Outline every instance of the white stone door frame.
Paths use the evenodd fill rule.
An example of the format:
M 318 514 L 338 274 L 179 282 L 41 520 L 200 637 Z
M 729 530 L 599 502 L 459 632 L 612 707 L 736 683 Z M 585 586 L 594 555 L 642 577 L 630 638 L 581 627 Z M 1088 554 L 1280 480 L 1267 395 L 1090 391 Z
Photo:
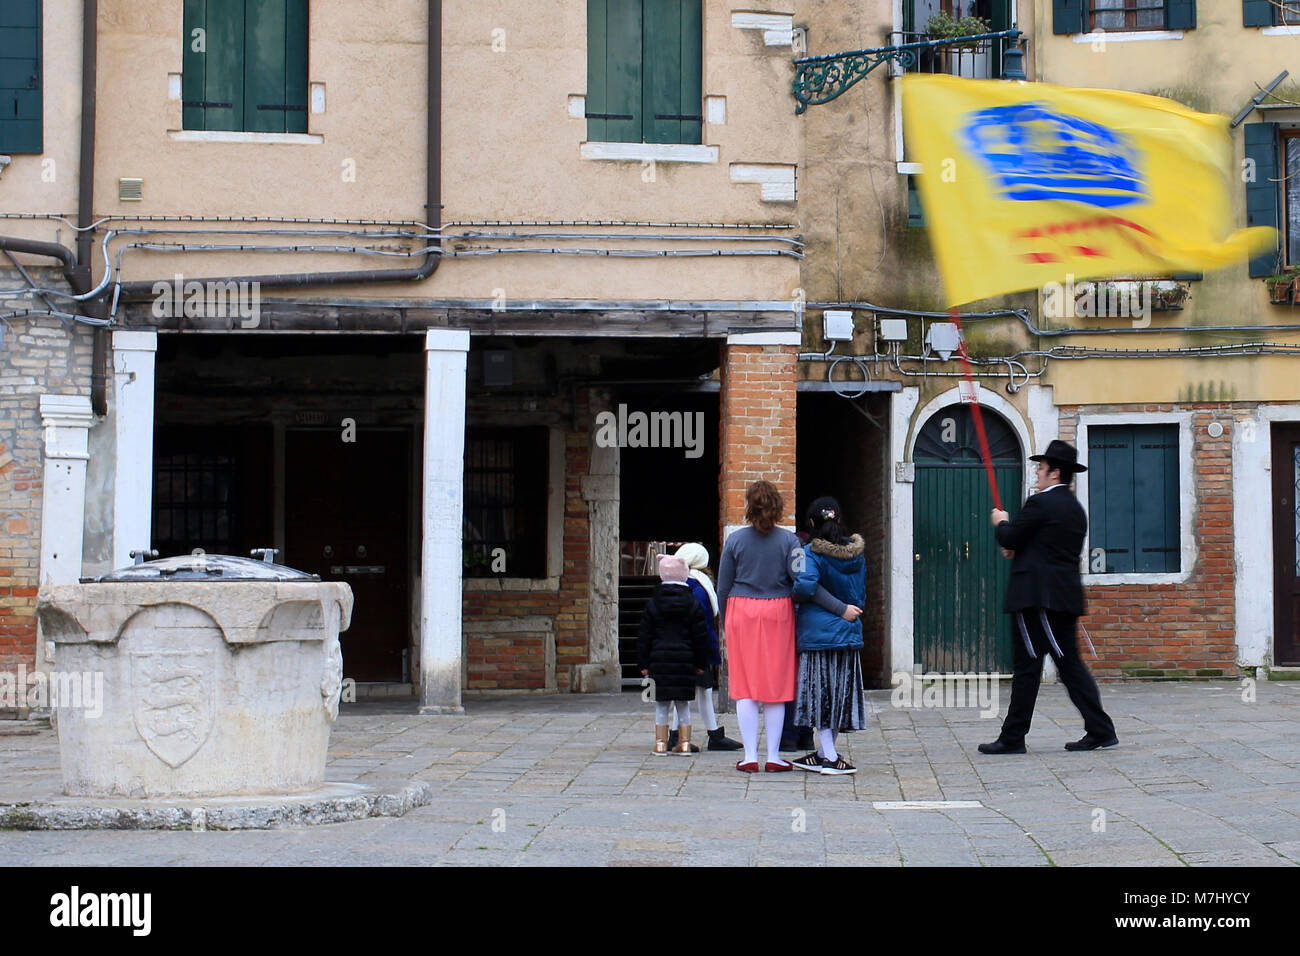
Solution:
M 464 459 L 466 414 L 467 354 L 471 342 L 468 330 L 429 329 L 426 333 L 426 376 L 422 492 L 422 537 L 420 583 L 420 714 L 462 713 L 462 668 L 463 648 L 462 615 Z
M 915 385 L 890 394 L 890 453 L 896 469 L 890 487 L 890 527 L 888 537 L 890 572 L 887 589 L 889 642 L 887 664 L 892 675 L 915 673 L 915 637 L 913 608 L 914 568 L 914 484 L 913 449 L 920 429 L 938 410 L 961 401 L 959 386 L 954 385 L 928 402 L 918 410 L 919 390 Z M 1032 436 L 1020 410 L 996 392 L 977 383 L 977 398 L 982 406 L 998 413 L 1013 427 L 1025 456 L 1032 453 Z M 1041 408 L 1041 395 L 1030 394 L 1030 409 L 1038 409 L 1045 424 L 1051 419 Z M 1022 488 L 1027 488 L 1032 482 L 1022 481 Z
M 1233 530 L 1235 575 L 1235 627 L 1238 665 L 1242 667 L 1271 667 L 1273 663 L 1273 641 L 1275 624 L 1272 505 L 1272 423 L 1300 423 L 1300 404 L 1261 404 L 1251 411 L 1233 411 L 1232 432 Z
M 114 460 L 112 564 L 115 569 L 131 563 L 130 551 L 151 548 L 152 489 L 154 442 L 155 364 L 158 333 L 152 330 L 117 330 L 112 333 L 112 376 L 115 447 Z

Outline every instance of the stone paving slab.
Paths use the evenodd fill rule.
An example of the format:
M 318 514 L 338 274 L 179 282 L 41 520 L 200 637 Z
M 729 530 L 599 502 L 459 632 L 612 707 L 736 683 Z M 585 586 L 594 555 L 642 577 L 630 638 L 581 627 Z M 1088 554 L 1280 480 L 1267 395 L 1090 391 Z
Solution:
M 258 865 L 657 866 L 661 865 L 1028 866 L 1297 866 L 1300 853 L 1300 683 L 1260 682 L 1253 702 L 1243 701 L 1236 681 L 1103 684 L 1103 701 L 1116 721 L 1121 746 L 1091 753 L 1066 753 L 1061 746 L 1083 732 L 1061 686 L 1044 686 L 1025 756 L 987 757 L 976 746 L 997 736 L 998 724 L 971 708 L 895 709 L 887 692 L 869 692 L 870 728 L 842 738 L 844 752 L 860 769 L 855 776 L 831 777 L 802 773 L 741 775 L 734 770 L 735 754 L 653 757 L 652 711 L 636 694 L 470 699 L 464 715 L 416 716 L 411 701 L 382 699 L 345 706 L 330 741 L 329 780 L 360 783 L 401 778 L 428 786 L 428 802 L 399 816 L 304 828 L 237 832 L 0 832 L 0 865 Z M 58 790 L 57 740 L 50 729 L 15 723 L 0 726 L 0 803 L 16 803 Z M 975 801 L 967 808 L 881 809 L 876 803 L 900 801 Z M 731 736 L 738 736 L 734 715 L 724 715 Z

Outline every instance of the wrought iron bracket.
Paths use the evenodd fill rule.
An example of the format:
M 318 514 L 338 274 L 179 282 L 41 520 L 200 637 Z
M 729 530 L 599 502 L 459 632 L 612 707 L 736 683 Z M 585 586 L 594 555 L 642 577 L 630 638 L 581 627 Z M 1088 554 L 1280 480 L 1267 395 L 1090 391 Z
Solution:
M 796 114 L 803 114 L 809 105 L 818 105 L 832 101 L 844 93 L 881 64 L 891 60 L 898 62 L 905 70 L 917 64 L 919 50 L 948 47 L 961 47 L 980 42 L 1001 39 L 1011 40 L 1014 46 L 1023 34 L 1018 29 L 998 32 L 953 38 L 905 43 L 891 46 L 798 58 L 794 60 L 796 72 L 791 91 L 797 101 Z

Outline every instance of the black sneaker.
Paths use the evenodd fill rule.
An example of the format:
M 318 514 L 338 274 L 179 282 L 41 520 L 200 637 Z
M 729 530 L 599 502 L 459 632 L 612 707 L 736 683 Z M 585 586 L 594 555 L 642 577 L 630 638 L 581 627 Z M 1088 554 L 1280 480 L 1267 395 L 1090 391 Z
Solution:
M 822 759 L 815 751 L 804 756 L 792 761 L 793 765 L 799 769 L 807 771 L 820 772 Z
M 831 761 L 826 758 L 821 758 L 820 763 L 820 773 L 828 775 L 842 775 L 853 774 L 857 772 L 857 768 L 850 764 L 841 756 L 835 761 Z

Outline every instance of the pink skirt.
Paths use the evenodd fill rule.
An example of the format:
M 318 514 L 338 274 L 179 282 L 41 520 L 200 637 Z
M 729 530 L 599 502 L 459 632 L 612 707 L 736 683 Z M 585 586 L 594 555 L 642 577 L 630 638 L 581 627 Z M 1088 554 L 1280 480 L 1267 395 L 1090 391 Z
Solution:
M 796 672 L 794 603 L 791 598 L 765 599 L 732 596 L 728 598 L 725 615 L 730 693 L 734 699 L 749 699 L 766 702 L 792 701 L 795 697 Z

